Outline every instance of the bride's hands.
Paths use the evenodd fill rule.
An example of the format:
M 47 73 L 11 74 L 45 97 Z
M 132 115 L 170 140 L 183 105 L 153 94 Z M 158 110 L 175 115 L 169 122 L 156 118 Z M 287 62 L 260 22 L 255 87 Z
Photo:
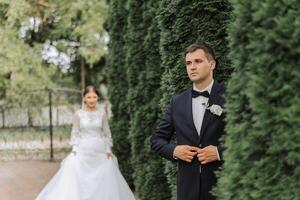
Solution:
M 112 158 L 113 155 L 112 152 L 107 152 L 106 154 L 108 158 Z

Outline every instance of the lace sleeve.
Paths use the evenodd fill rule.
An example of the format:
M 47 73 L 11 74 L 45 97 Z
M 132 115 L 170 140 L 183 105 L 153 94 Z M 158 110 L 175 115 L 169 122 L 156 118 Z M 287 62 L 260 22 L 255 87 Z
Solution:
M 77 146 L 78 146 L 80 137 L 80 124 L 79 111 L 77 111 L 74 115 L 72 128 L 71 135 L 70 145 L 73 147 L 73 150 L 76 150 Z
M 110 129 L 109 124 L 109 118 L 108 113 L 109 115 L 108 108 L 107 104 L 105 104 L 104 108 L 104 112 L 102 120 L 102 128 L 104 140 L 107 146 L 107 151 L 111 152 L 111 148 L 113 145 L 113 143 Z

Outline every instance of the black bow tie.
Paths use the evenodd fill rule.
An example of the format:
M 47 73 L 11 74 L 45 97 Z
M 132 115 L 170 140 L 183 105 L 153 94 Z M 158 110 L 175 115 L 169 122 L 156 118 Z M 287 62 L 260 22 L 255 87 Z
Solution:
M 192 97 L 195 98 L 199 96 L 202 96 L 208 98 L 210 97 L 210 95 L 208 91 L 199 92 L 194 90 L 192 90 Z

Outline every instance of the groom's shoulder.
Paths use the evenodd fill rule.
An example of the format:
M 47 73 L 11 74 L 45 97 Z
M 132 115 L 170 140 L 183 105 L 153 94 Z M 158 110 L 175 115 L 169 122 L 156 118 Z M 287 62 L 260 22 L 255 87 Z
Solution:
M 214 91 L 214 96 L 216 97 L 213 97 L 220 100 L 218 100 L 221 105 L 223 105 L 224 104 L 226 100 L 225 99 L 226 92 L 226 88 L 224 84 L 225 83 L 220 83 L 216 82 L 215 84 Z
M 187 89 L 176 94 L 172 97 L 174 101 L 175 101 L 188 97 L 188 96 L 191 92 L 191 88 Z
M 222 94 L 226 93 L 226 88 L 224 84 L 225 83 L 220 83 L 216 81 L 215 83 L 215 87 L 216 87 L 218 93 Z

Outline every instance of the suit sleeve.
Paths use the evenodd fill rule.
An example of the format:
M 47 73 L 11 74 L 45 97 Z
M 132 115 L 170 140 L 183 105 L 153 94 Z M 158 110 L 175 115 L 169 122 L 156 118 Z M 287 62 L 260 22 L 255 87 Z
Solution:
M 173 100 L 172 98 L 170 103 L 167 107 L 164 115 L 154 133 L 152 136 L 150 141 L 152 150 L 161 156 L 171 161 L 176 161 L 173 157 L 173 152 L 176 146 L 175 144 L 170 143 L 170 141 L 174 133 L 174 125 L 172 115 L 172 108 Z
M 224 138 L 221 137 L 219 140 L 220 143 L 219 144 L 217 147 L 217 150 L 219 155 L 220 161 L 223 161 L 223 153 L 225 150 L 224 142 Z M 225 123 L 224 119 L 225 117 L 224 115 L 222 120 L 223 122 L 223 128 L 222 126 L 223 133 L 222 135 L 226 132 L 224 131 L 225 127 Z

